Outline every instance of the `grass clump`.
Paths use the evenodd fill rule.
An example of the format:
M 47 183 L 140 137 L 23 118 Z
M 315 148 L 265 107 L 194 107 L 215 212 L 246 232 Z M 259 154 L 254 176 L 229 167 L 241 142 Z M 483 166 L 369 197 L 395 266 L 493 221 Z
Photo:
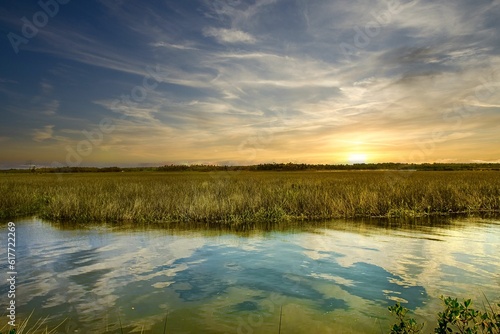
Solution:
M 59 324 L 53 328 L 49 329 L 47 325 L 47 318 L 42 318 L 35 321 L 34 324 L 30 324 L 32 316 L 33 316 L 33 312 L 15 328 L 14 328 L 8 324 L 3 325 L 5 326 L 0 326 L 0 334 L 29 334 L 33 333 L 48 334 L 54 334 L 59 333 L 58 330 L 64 323 L 66 320 L 63 321 Z
M 381 171 L 359 172 L 251 172 L 233 172 L 105 173 L 71 174 L 60 175 L 46 174 L 5 174 L 0 177 L 0 191 L 5 195 L 0 198 L 0 219 L 25 215 L 37 215 L 52 220 L 74 222 L 185 222 L 215 223 L 233 225 L 265 222 L 269 223 L 286 222 L 292 220 L 315 220 L 335 218 L 372 217 L 412 217 L 458 213 L 500 212 L 500 174 L 496 172 L 389 172 Z

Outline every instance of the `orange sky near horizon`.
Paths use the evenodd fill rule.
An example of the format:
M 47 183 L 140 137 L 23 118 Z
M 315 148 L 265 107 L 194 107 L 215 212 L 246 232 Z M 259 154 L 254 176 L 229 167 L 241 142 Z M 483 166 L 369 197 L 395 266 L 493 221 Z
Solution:
M 437 3 L 429 0 L 373 1 L 368 5 L 361 1 L 287 1 L 283 0 L 229 1 L 194 0 L 190 2 L 166 1 L 161 3 L 109 2 L 104 1 L 60 3 L 58 13 L 45 25 L 20 20 L 45 10 L 35 3 L 0 4 L 0 24 L 8 37 L 2 40 L 3 65 L 0 71 L 0 170 L 33 164 L 40 166 L 130 166 L 176 164 L 248 165 L 275 162 L 317 163 L 330 164 L 396 162 L 404 163 L 461 162 L 500 162 L 500 62 L 500 3 L 483 0 L 473 2 L 448 0 Z M 27 24 L 39 24 L 36 34 L 27 36 Z

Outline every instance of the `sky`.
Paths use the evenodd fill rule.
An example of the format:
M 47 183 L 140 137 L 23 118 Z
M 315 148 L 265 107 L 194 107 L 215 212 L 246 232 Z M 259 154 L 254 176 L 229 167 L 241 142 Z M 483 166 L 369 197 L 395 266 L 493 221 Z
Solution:
M 331 164 L 393 162 L 500 162 L 500 0 L 252 0 L 167 0 L 135 1 L 129 0 L 87 1 L 69 0 L 9 1 L 0 2 L 1 57 L 0 75 L 0 168 L 28 166 L 155 166 L 167 164 L 215 164 L 246 165 L 275 162 L 317 163 Z

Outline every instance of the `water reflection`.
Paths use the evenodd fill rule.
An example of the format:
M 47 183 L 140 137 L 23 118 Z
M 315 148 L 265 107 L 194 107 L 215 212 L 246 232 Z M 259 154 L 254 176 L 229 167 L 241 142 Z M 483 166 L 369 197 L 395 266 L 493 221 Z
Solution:
M 76 328 L 85 333 L 148 331 L 162 333 L 168 313 L 168 331 L 191 333 L 277 332 L 281 306 L 283 309 L 283 333 L 329 332 L 378 333 L 391 322 L 386 307 L 396 301 L 401 301 L 416 312 L 418 317 L 429 319 L 440 306 L 438 298 L 441 294 L 482 299 L 482 292 L 492 301 L 500 300 L 500 223 L 491 219 L 443 219 L 428 221 L 334 221 L 305 225 L 301 223 L 282 225 L 271 231 L 269 225 L 207 230 L 207 226 L 169 226 L 144 226 L 131 228 L 123 225 L 79 227 L 46 223 L 35 219 L 17 222 L 19 270 L 18 297 L 19 311 L 26 316 L 34 309 L 37 317 L 49 316 L 52 325 L 68 318 L 60 333 Z M 4 292 L 7 286 L 2 281 L 0 287 Z M 4 259 L 6 255 L 3 248 L 0 254 Z

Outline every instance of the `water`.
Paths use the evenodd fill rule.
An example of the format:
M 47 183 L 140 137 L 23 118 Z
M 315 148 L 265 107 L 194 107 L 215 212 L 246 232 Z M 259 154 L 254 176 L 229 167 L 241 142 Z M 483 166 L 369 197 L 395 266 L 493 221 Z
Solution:
M 136 332 L 163 333 L 166 318 L 166 333 L 278 333 L 281 313 L 281 333 L 386 333 L 393 320 L 386 307 L 399 301 L 409 308 L 417 319 L 432 322 L 436 313 L 441 307 L 440 295 L 473 298 L 480 309 L 484 300 L 500 302 L 500 221 L 492 219 L 469 219 L 412 224 L 336 221 L 293 230 L 236 232 L 191 230 L 137 229 L 97 226 L 82 229 L 68 228 L 35 219 L 16 221 L 18 279 L 16 298 L 18 317 L 24 319 L 32 312 L 30 324 L 46 317 L 45 323 L 52 328 L 63 322 L 55 333 L 119 333 Z M 1 271 L 7 273 L 6 247 L 0 247 Z M 5 226 L 0 241 L 6 246 L 7 230 Z M 5 279 L 0 282 L 1 292 L 9 290 Z M 5 311 L 7 298 L 1 297 L 1 308 Z M 433 327 L 431 323 L 425 330 L 430 332 Z M 6 323 L 4 315 L 0 325 Z

